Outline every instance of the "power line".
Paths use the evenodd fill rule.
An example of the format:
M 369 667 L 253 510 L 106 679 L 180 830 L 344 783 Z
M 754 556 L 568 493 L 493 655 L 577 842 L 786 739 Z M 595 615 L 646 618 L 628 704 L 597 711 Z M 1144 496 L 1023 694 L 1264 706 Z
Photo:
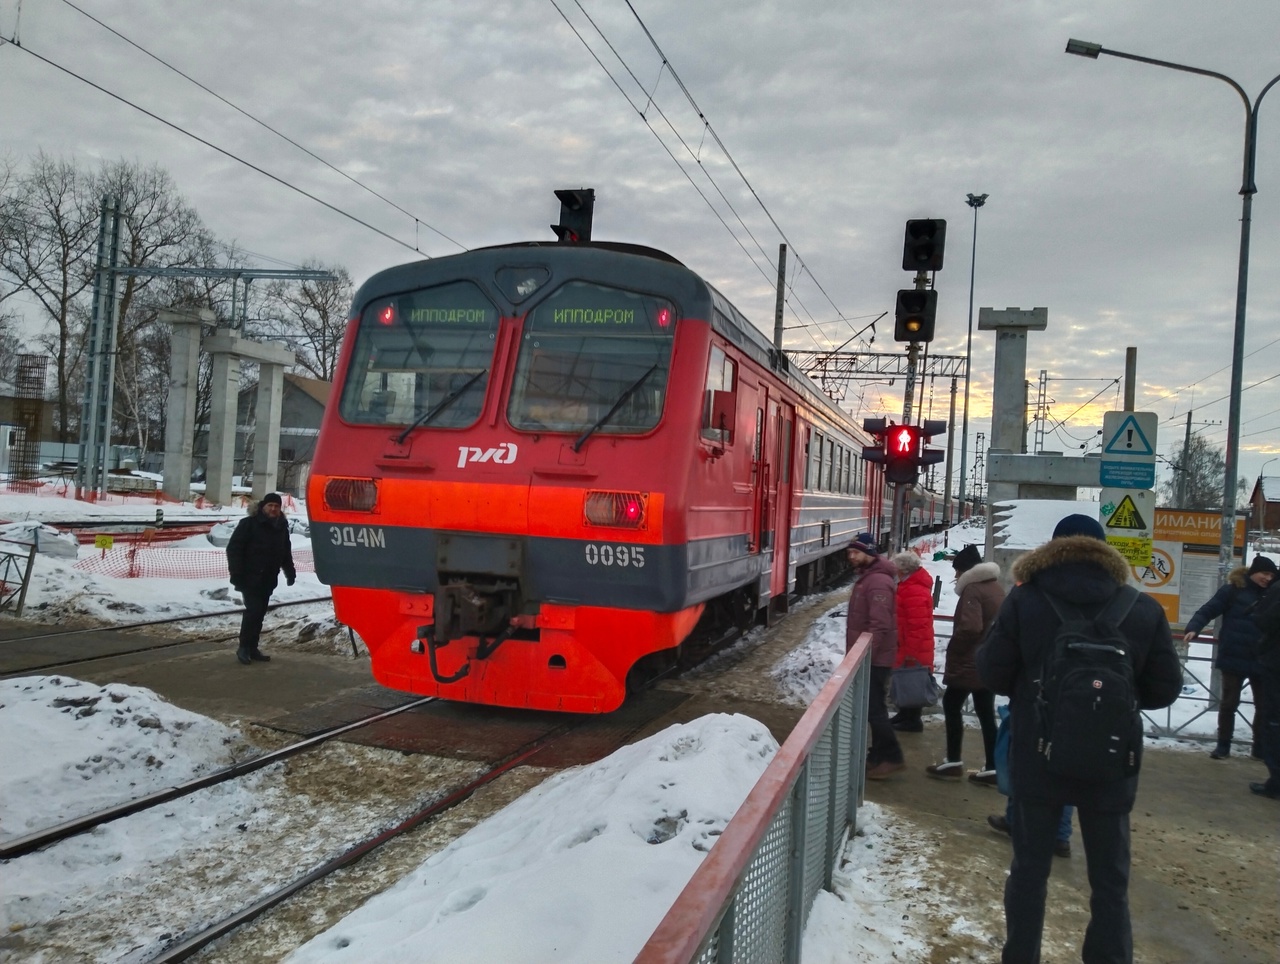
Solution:
M 314 195 L 300 187 L 217 145 L 110 90 L 35 52 L 28 47 L 16 47 L 38 60 L 97 90 L 238 163 L 301 195 L 335 213 L 383 237 L 424 257 L 430 257 L 415 246 L 401 240 L 354 215 Z M 18 46 L 0 37 L 0 45 Z
M 465 251 L 467 247 L 381 194 L 259 118 L 240 107 L 197 80 L 90 14 L 69 0 L 61 0 L 64 4 L 171 71 L 177 74 L 250 120 L 259 125 L 328 168 L 413 220 L 416 226 L 421 225 Z
M 642 109 L 609 69 L 555 0 L 549 0 L 569 28 L 654 135 L 668 155 L 765 279 L 771 284 L 775 281 L 750 251 L 685 168 L 656 130 L 647 115 L 648 107 L 653 107 L 720 197 L 767 263 L 772 266 L 773 259 L 755 236 L 702 161 L 699 153 L 690 146 L 634 71 L 578 0 L 574 0 L 577 7 L 638 88 L 648 96 Z M 635 10 L 630 8 L 662 60 L 662 69 L 670 72 L 703 122 L 704 128 L 712 137 L 784 240 L 786 236 L 714 131 Z M 812 319 L 812 315 L 792 284 L 786 287 L 788 303 L 792 301 Z M 843 315 L 797 253 L 796 259 L 838 314 Z
M 814 283 L 819 290 L 839 315 L 844 316 L 818 280 L 812 273 L 805 262 L 745 174 L 734 159 L 723 142 L 658 44 L 655 38 L 629 0 L 625 0 L 626 4 L 655 50 L 661 58 L 663 66 L 671 75 L 715 142 L 767 217 Z

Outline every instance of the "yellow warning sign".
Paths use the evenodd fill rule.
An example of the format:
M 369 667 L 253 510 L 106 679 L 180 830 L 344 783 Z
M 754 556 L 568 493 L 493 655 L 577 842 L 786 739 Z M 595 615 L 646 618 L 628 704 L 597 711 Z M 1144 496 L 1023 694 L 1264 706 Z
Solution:
M 1108 528 L 1136 530 L 1148 530 L 1148 525 L 1141 515 L 1131 496 L 1126 494 L 1106 523 Z

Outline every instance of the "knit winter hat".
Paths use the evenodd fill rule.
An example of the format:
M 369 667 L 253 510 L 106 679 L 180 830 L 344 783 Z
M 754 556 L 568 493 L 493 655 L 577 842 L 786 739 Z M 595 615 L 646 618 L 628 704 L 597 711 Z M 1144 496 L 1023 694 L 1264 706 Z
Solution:
M 879 552 L 872 535 L 866 531 L 857 535 L 853 541 L 849 544 L 848 548 L 855 549 L 868 555 L 873 556 L 877 556 Z
M 967 571 L 982 562 L 982 556 L 976 545 L 971 544 L 965 546 L 952 557 L 952 566 L 956 573 L 962 573 Z
M 1053 532 L 1053 539 L 1068 536 L 1086 536 L 1105 541 L 1105 534 L 1101 525 L 1095 518 L 1081 514 L 1072 514 L 1063 518 L 1057 525 Z
M 273 503 L 277 505 L 282 505 L 282 498 L 280 494 L 274 492 L 266 494 L 261 501 L 262 505 Z
M 1248 576 L 1260 572 L 1270 573 L 1274 574 L 1278 572 L 1278 568 L 1276 564 L 1273 560 L 1266 556 L 1260 554 L 1255 556 L 1248 570 Z

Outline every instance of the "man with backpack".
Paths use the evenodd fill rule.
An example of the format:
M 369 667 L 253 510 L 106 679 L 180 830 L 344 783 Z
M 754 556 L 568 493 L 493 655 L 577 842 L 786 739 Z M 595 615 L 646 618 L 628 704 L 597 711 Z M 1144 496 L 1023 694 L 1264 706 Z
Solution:
M 976 660 L 984 685 L 1011 698 L 1010 771 L 1013 811 L 1013 858 L 1005 889 L 1006 940 L 1002 964 L 1034 964 L 1039 961 L 1048 881 L 1062 807 L 1076 806 L 1091 884 L 1091 918 L 1083 941 L 1082 960 L 1088 964 L 1128 964 L 1134 957 L 1128 902 L 1130 858 L 1129 815 L 1135 800 L 1142 749 L 1141 709 L 1170 706 L 1180 694 L 1183 676 L 1167 620 L 1159 604 L 1129 586 L 1130 565 L 1106 540 L 1099 522 L 1075 513 L 1059 521 L 1049 542 L 1016 560 L 1012 572 L 1015 581 Z

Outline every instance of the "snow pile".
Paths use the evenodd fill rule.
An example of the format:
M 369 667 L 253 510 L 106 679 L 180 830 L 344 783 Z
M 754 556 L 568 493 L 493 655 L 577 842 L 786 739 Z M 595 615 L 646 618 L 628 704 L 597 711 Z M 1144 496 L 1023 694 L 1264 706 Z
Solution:
M 60 676 L 34 676 L 0 681 L 0 765 L 5 775 L 5 807 L 0 813 L 0 840 L 8 840 L 196 778 L 252 754 L 252 748 L 242 740 L 238 732 L 211 719 L 175 707 L 143 688 L 118 684 L 103 687 Z

